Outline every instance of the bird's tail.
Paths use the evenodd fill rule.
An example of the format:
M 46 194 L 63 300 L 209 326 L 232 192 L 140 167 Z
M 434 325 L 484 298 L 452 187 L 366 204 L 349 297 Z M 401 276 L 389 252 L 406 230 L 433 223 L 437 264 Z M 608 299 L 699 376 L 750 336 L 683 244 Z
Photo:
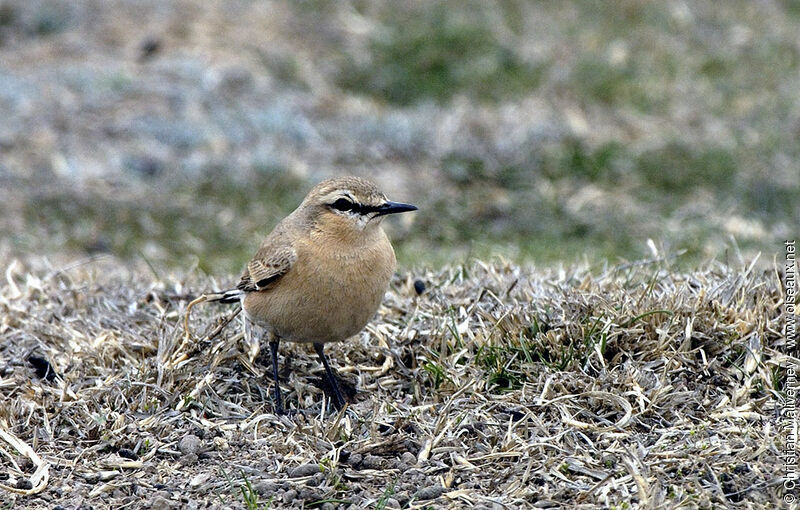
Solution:
M 241 301 L 244 291 L 239 289 L 232 289 L 216 293 L 204 294 L 190 302 L 187 307 L 184 319 L 185 335 L 187 340 L 191 337 L 189 327 L 189 317 L 192 307 L 199 303 L 208 302 L 217 302 L 225 304 L 237 303 Z
M 239 303 L 245 291 L 238 289 L 231 289 L 221 292 L 202 295 L 194 301 L 201 302 L 219 302 L 225 304 Z

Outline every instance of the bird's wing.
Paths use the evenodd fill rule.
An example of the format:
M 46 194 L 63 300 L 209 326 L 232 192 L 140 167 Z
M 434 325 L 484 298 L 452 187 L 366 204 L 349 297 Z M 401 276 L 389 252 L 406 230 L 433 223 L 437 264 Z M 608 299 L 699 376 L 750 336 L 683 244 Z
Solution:
M 293 265 L 297 257 L 294 248 L 288 244 L 278 247 L 272 247 L 264 245 L 246 267 L 237 288 L 247 292 L 262 291 L 267 289 L 284 275 Z

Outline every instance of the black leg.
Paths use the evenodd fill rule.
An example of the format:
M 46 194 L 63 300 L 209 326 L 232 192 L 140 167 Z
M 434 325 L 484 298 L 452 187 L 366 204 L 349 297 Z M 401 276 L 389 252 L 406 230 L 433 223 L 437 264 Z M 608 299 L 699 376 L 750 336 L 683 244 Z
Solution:
M 324 353 L 324 344 L 320 343 L 314 343 L 314 348 L 325 368 L 328 380 L 333 392 L 336 401 L 334 406 L 338 409 L 343 409 L 345 402 L 339 389 L 337 381 L 330 367 L 327 359 Z
M 284 410 L 279 386 L 278 371 L 278 354 L 279 340 L 277 339 L 269 341 L 271 353 L 274 383 L 274 388 L 275 408 L 277 414 L 284 414 Z

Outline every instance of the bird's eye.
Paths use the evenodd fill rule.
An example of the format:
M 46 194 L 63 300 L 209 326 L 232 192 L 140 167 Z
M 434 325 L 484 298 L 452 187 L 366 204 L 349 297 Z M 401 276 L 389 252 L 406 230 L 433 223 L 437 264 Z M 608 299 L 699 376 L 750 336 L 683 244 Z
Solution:
M 350 200 L 343 198 L 339 198 L 330 206 L 336 210 L 343 211 L 348 211 L 353 209 L 354 205 Z

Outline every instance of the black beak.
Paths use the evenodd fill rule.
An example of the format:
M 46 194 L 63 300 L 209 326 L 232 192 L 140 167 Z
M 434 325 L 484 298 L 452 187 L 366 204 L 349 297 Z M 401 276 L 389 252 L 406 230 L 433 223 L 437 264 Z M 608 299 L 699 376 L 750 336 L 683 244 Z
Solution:
M 415 205 L 388 201 L 377 208 L 377 216 L 413 211 L 419 209 Z

